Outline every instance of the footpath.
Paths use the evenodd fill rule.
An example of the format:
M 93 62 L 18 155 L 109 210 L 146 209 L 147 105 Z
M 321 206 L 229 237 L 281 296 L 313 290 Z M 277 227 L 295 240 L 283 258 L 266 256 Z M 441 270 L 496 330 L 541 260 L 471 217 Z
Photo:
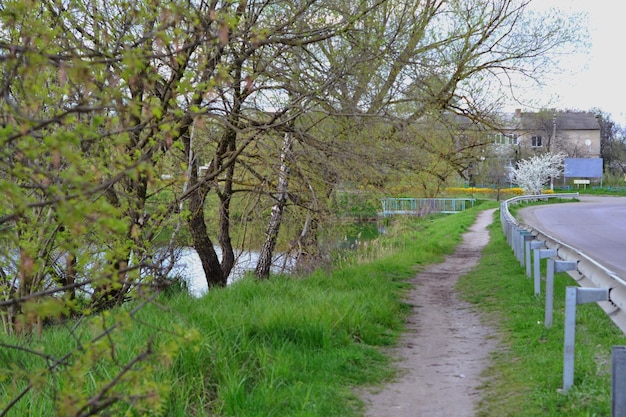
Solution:
M 367 417 L 473 417 L 480 398 L 478 389 L 482 382 L 480 375 L 488 364 L 489 354 L 498 346 L 493 331 L 484 324 L 469 304 L 458 300 L 455 293 L 455 285 L 459 277 L 467 273 L 478 264 L 483 249 L 489 241 L 488 227 L 493 221 L 495 208 L 480 213 L 475 223 L 463 236 L 463 240 L 454 253 L 446 258 L 444 262 L 429 267 L 412 279 L 413 289 L 410 293 L 408 302 L 414 307 L 407 324 L 407 331 L 391 354 L 398 359 L 399 377 L 391 383 L 363 395 Z

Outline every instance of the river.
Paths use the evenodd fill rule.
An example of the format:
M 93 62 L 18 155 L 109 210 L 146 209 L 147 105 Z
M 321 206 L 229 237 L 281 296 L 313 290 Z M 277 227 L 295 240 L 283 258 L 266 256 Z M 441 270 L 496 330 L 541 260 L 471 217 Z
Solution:
M 186 280 L 189 291 L 192 295 L 198 297 L 204 295 L 208 290 L 208 286 L 199 256 L 193 248 L 187 247 L 181 250 L 178 261 L 173 270 L 173 274 L 182 276 Z M 251 251 L 245 251 L 236 254 L 237 260 L 234 268 L 228 280 L 229 284 L 242 277 L 246 272 L 254 269 L 258 261 L 259 252 Z M 284 255 L 280 255 L 274 258 L 273 263 L 272 272 L 280 272 L 284 261 Z M 288 259 L 286 265 L 287 271 L 294 266 L 294 259 Z M 217 255 L 221 259 L 221 252 L 220 248 L 216 248 Z
M 203 269 L 197 252 L 192 247 L 186 247 L 180 250 L 179 258 L 173 271 L 173 275 L 180 275 L 186 280 L 188 287 L 190 293 L 197 297 L 201 296 L 208 291 L 208 287 Z M 371 240 L 384 233 L 384 227 L 381 231 L 381 226 L 373 222 L 356 222 L 347 229 L 346 234 L 341 242 L 337 245 L 338 249 L 347 249 L 352 250 L 357 248 L 359 244 L 365 241 Z M 253 251 L 246 251 L 237 253 L 237 261 L 228 281 L 229 284 L 240 278 L 248 271 L 255 269 L 258 261 L 259 252 Z M 273 260 L 272 272 L 277 273 L 282 271 L 284 262 L 284 254 L 278 254 Z M 286 263 L 284 272 L 288 272 L 295 264 L 295 259 L 289 258 Z M 221 248 L 216 247 L 216 252 L 220 260 L 222 255 Z

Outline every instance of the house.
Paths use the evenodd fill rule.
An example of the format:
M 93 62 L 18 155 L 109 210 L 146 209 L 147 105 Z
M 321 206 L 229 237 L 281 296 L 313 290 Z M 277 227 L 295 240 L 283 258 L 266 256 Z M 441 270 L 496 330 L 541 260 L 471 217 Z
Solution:
M 512 173 L 518 162 L 534 155 L 548 152 L 565 154 L 567 158 L 572 160 L 589 159 L 600 160 L 602 121 L 594 113 L 586 112 L 546 110 L 535 112 L 523 112 L 517 109 L 514 113 L 500 114 L 492 119 L 476 120 L 464 115 L 448 115 L 443 121 L 442 125 L 428 131 L 431 135 L 440 131 L 442 144 L 447 132 L 453 138 L 450 145 L 457 153 L 448 151 L 447 155 L 454 155 L 452 161 L 457 172 L 471 185 L 476 183 L 487 184 L 512 183 Z
M 600 158 L 601 130 L 600 121 L 596 115 L 590 112 L 556 111 L 524 112 L 516 110 L 513 116 L 508 118 L 503 134 L 511 138 L 515 138 L 514 143 L 518 148 L 520 156 L 541 152 L 564 153 L 569 157 L 576 158 Z
M 601 139 L 602 131 L 601 120 L 594 113 L 586 112 L 544 110 L 538 112 L 524 112 L 517 110 L 513 113 L 501 114 L 498 120 L 492 124 L 501 128 L 491 129 L 487 137 L 487 142 L 490 146 L 479 168 L 473 171 L 477 181 L 488 184 L 494 184 L 503 182 L 512 184 L 513 177 L 512 173 L 519 160 L 526 159 L 534 155 L 548 152 L 557 153 L 562 152 L 571 160 L 579 160 L 581 164 L 587 159 L 600 160 Z

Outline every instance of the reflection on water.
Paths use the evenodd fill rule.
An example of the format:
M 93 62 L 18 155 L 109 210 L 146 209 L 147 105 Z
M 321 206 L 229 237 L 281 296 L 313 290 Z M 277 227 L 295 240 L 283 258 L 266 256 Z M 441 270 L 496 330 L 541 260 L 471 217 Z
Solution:
M 342 241 L 339 245 L 339 249 L 356 249 L 363 243 L 373 240 L 386 233 L 384 223 L 368 221 L 356 221 L 344 227 L 345 234 Z
M 179 259 L 173 271 L 174 274 L 182 276 L 186 281 L 191 294 L 198 297 L 203 295 L 208 291 L 208 287 L 207 283 L 200 259 L 196 251 L 192 248 L 187 247 L 181 250 Z M 252 251 L 246 251 L 236 254 L 237 260 L 234 268 L 229 277 L 228 282 L 230 284 L 243 276 L 245 272 L 255 269 L 260 253 Z M 273 260 L 272 272 L 281 272 L 285 262 L 284 255 L 280 255 Z M 294 259 L 288 259 L 285 266 L 287 272 L 294 266 Z M 217 256 L 221 259 L 222 254 L 220 248 L 216 248 Z

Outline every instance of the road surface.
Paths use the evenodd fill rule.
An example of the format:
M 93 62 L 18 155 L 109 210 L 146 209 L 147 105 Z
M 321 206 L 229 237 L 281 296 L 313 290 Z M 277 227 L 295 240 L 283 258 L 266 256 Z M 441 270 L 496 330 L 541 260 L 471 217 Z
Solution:
M 607 197 L 581 196 L 579 202 L 556 204 L 524 208 L 519 211 L 517 216 L 519 221 L 535 228 L 581 251 L 621 277 L 626 279 L 626 197 Z

